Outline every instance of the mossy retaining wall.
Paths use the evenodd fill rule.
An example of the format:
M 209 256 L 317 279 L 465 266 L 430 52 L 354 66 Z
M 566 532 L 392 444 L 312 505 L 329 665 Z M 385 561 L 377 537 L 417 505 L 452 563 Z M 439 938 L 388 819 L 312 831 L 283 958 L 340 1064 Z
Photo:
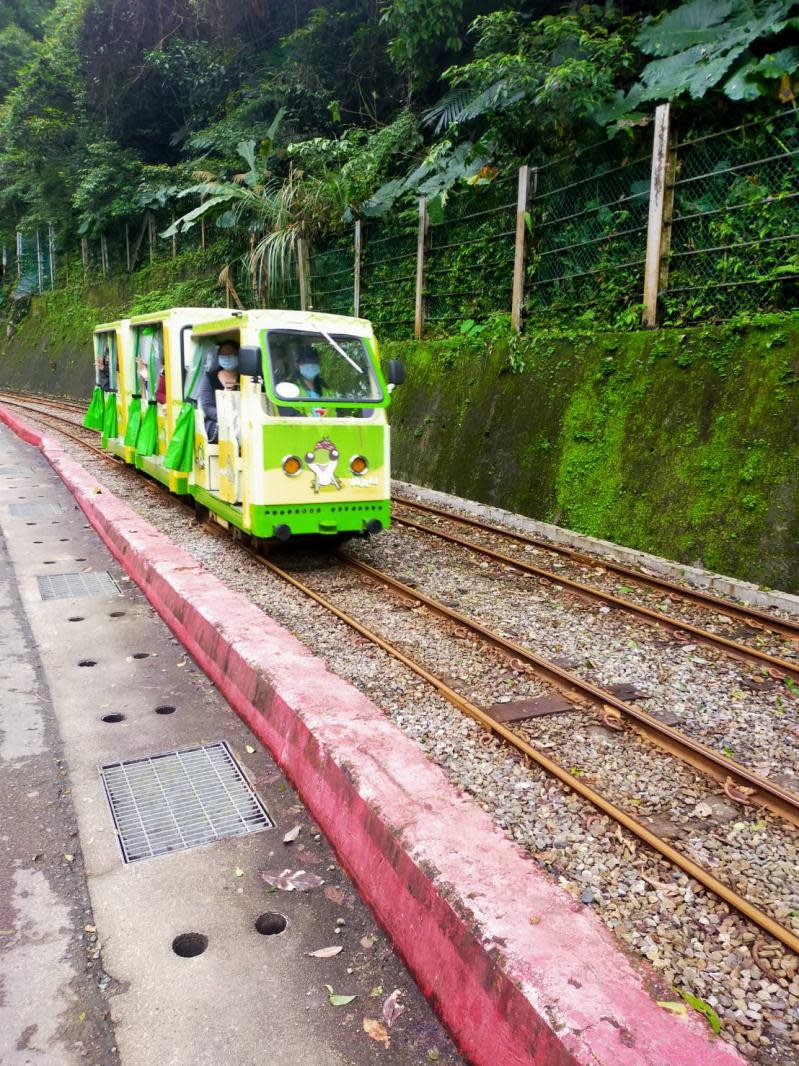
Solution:
M 529 336 L 517 342 L 485 339 L 387 343 L 382 355 L 406 360 L 407 382 L 393 393 L 393 472 L 402 479 L 490 503 L 626 545 L 789 591 L 799 591 L 799 314 L 768 317 L 747 327 L 719 326 L 579 337 Z M 95 323 L 149 308 L 222 302 L 213 277 L 192 270 L 192 264 L 170 263 L 120 281 L 36 297 L 9 337 L 0 338 L 0 386 L 85 398 L 92 386 L 90 335 Z
M 393 468 L 397 477 L 503 507 L 619 543 L 789 591 L 799 587 L 799 316 L 774 316 L 744 328 L 722 326 L 565 339 L 527 337 L 515 347 L 505 343 L 422 342 L 384 345 L 384 355 L 406 359 L 407 382 L 393 393 Z

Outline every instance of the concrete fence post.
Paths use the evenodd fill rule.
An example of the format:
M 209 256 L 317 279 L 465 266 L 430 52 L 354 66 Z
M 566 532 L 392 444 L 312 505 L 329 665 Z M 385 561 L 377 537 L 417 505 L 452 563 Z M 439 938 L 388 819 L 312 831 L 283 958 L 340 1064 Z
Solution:
M 424 287 L 424 271 L 429 221 L 428 217 L 426 196 L 419 199 L 419 216 L 417 240 L 417 261 L 416 268 L 414 338 L 419 339 L 423 336 L 425 313 L 425 303 L 423 291 Z
M 651 328 L 657 325 L 659 295 L 666 289 L 668 270 L 668 254 L 670 246 L 676 160 L 671 139 L 671 127 L 670 104 L 657 106 L 655 114 L 652 155 L 648 224 L 645 266 L 642 325 Z
M 304 311 L 312 309 L 309 272 L 309 261 L 307 245 L 304 238 L 298 238 L 297 243 L 297 267 L 300 301 L 300 309 Z
M 530 204 L 535 195 L 536 190 L 538 169 L 524 165 L 519 168 L 518 179 L 516 225 L 513 274 L 511 315 L 512 327 L 517 333 L 521 332 L 524 300 L 527 251 L 529 237 L 528 230 L 528 223 Z
M 55 231 L 53 223 L 48 223 L 48 251 L 49 265 L 50 283 L 51 291 L 54 290 L 55 262 Z
M 36 235 L 37 261 L 38 293 L 42 294 L 44 286 L 43 267 L 43 260 L 41 242 L 40 232 L 37 228 Z
M 361 269 L 362 247 L 362 222 L 359 220 L 354 223 L 354 270 L 353 293 L 353 312 L 355 318 L 360 317 L 361 291 Z

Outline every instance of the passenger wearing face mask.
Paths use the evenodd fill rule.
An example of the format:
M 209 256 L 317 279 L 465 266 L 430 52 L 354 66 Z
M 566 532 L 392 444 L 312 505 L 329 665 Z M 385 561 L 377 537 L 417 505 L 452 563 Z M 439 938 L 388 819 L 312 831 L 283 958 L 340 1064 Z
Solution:
M 222 342 L 218 349 L 218 359 L 219 369 L 206 371 L 201 378 L 197 391 L 198 404 L 203 413 L 207 438 L 210 443 L 216 443 L 218 439 L 218 429 L 216 399 L 216 392 L 223 390 L 237 390 L 239 386 L 238 361 L 239 343 L 232 341 Z
M 319 359 L 313 346 L 308 344 L 301 347 L 297 352 L 295 358 L 296 369 L 293 379 L 300 391 L 298 396 L 308 399 L 321 399 L 329 392 L 320 376 L 320 370 Z

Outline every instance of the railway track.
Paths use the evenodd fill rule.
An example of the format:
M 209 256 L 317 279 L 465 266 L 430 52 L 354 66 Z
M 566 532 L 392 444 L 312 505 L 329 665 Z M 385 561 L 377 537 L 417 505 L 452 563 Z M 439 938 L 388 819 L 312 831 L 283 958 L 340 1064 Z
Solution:
M 712 648 L 739 661 L 748 662 L 769 672 L 770 677 L 782 680 L 786 677 L 799 682 L 799 623 L 775 617 L 765 612 L 740 606 L 714 596 L 666 582 L 670 595 L 694 606 L 699 606 L 717 616 L 719 612 L 759 631 L 767 630 L 791 642 L 789 651 L 795 651 L 797 659 L 780 657 L 739 642 L 659 610 L 616 595 L 604 589 L 571 578 L 553 569 L 518 558 L 441 528 L 420 522 L 403 514 L 394 513 L 391 518 L 394 523 L 440 539 L 514 569 L 557 584 L 584 599 L 622 610 L 646 623 Z M 473 526 L 485 533 L 527 546 L 560 552 L 560 548 L 545 547 L 543 543 L 473 519 L 467 519 L 435 507 L 432 513 L 453 523 Z M 398 502 L 405 508 L 423 513 L 432 512 L 430 507 L 401 498 Z M 638 583 L 644 588 L 662 588 L 663 581 L 638 574 Z M 603 559 L 600 566 L 628 579 L 628 574 L 637 572 L 608 563 Z M 601 561 L 576 554 L 571 557 L 583 565 L 595 566 Z
M 792 824 L 799 825 L 799 797 L 658 721 L 653 716 L 582 679 L 449 607 L 360 560 L 338 553 L 339 561 L 351 571 L 421 607 L 511 658 L 579 705 L 588 704 L 599 708 L 605 724 L 617 729 L 623 721 L 652 742 L 722 784 L 727 797 L 739 803 L 759 802 Z M 393 643 L 369 628 L 283 567 L 244 544 L 242 546 L 256 562 L 328 610 L 355 631 L 406 666 L 438 691 L 449 703 L 578 794 L 794 953 L 799 954 L 799 937 L 622 808 L 463 695 Z M 32 416 L 76 426 L 75 422 L 30 405 L 30 401 L 16 400 L 3 401 L 28 411 Z M 124 466 L 116 458 L 77 435 L 58 429 L 72 440 L 118 466 Z M 562 584 L 561 575 L 553 575 Z

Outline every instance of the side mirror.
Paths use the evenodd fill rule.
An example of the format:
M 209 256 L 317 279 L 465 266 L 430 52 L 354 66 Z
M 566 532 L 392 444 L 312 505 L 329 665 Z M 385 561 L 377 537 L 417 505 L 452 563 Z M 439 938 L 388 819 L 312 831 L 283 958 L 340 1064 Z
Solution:
M 386 380 L 389 385 L 399 385 L 404 383 L 406 378 L 404 362 L 401 360 L 389 360 L 386 367 Z
M 258 346 L 244 346 L 239 349 L 238 355 L 239 367 L 239 374 L 253 378 L 258 377 L 262 377 L 262 368 L 261 351 Z

